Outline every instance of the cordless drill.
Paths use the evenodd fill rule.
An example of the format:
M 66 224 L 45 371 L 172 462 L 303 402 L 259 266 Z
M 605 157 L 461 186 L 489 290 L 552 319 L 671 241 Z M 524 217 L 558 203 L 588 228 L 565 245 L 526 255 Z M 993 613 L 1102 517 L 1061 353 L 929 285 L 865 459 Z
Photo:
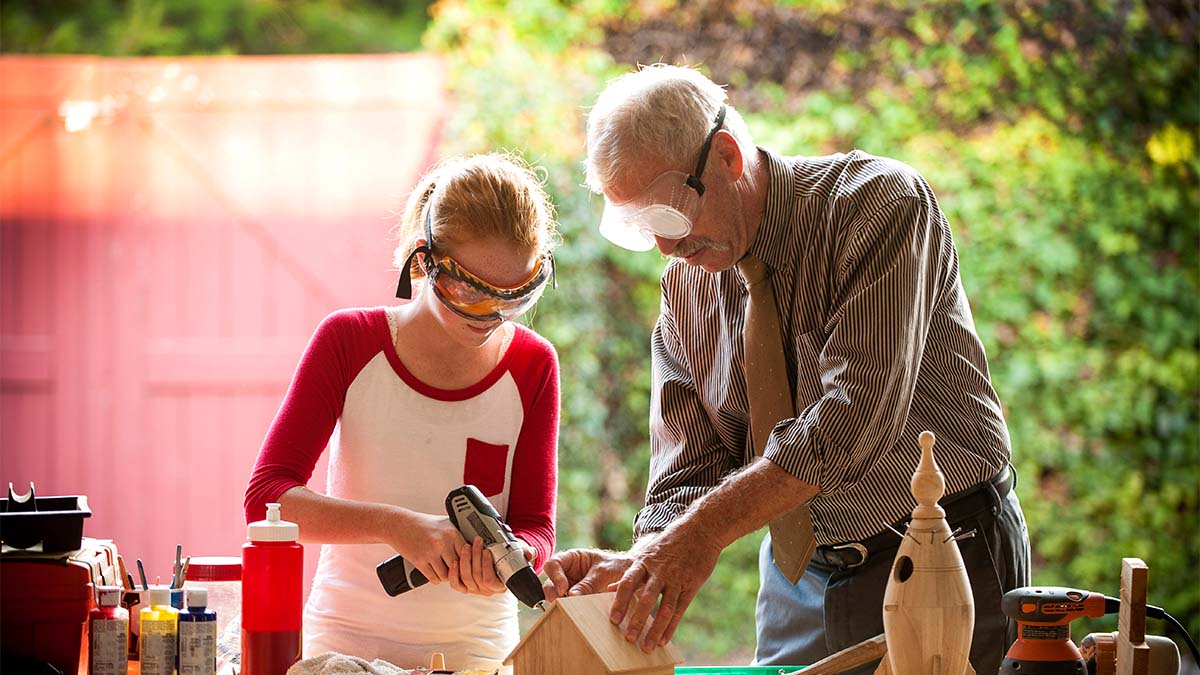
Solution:
M 448 516 L 467 542 L 472 542 L 476 536 L 481 538 L 485 547 L 493 556 L 496 574 L 517 599 L 528 606 L 546 610 L 546 600 L 541 583 L 515 537 L 488 500 L 471 484 L 450 491 L 445 502 Z M 402 556 L 396 555 L 376 567 L 377 574 L 386 592 L 393 597 L 427 583 L 427 578 Z
M 1018 637 L 1005 656 L 999 671 L 1000 675 L 1087 675 L 1087 664 L 1070 638 L 1070 623 L 1075 619 L 1084 616 L 1094 618 L 1119 611 L 1120 601 L 1098 593 L 1061 587 L 1024 587 L 1010 591 L 1003 596 L 1002 609 L 1006 616 L 1018 622 Z

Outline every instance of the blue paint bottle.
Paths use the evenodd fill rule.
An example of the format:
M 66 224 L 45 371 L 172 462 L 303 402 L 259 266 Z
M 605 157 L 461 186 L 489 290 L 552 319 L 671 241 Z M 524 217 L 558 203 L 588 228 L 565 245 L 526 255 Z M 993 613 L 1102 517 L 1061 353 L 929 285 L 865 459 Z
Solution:
M 178 675 L 214 675 L 216 668 L 217 617 L 216 612 L 207 608 L 207 588 L 189 588 L 186 593 L 186 610 L 179 612 L 178 619 Z

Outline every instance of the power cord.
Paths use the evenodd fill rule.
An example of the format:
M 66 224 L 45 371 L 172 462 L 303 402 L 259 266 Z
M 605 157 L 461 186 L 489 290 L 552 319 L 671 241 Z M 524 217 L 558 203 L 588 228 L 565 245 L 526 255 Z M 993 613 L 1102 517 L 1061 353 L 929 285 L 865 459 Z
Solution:
M 1195 643 L 1183 624 L 1160 607 L 1146 604 L 1146 615 L 1151 618 L 1165 621 L 1177 631 L 1184 639 L 1196 663 L 1200 664 L 1200 654 Z M 1107 614 L 1118 613 L 1120 606 L 1120 599 L 1105 596 L 1105 610 Z

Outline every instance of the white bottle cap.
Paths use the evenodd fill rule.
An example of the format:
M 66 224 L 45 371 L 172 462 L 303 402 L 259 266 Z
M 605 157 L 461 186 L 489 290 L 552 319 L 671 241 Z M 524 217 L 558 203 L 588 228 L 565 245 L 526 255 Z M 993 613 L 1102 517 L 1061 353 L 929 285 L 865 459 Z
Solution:
M 170 605 L 170 587 L 158 585 L 156 586 L 150 586 L 147 596 L 146 604 L 149 606 L 158 605 Z
M 205 608 L 207 604 L 207 589 L 202 587 L 188 588 L 186 594 L 186 603 L 188 608 Z
M 299 535 L 299 528 L 297 524 L 281 520 L 280 503 L 267 503 L 267 519 L 247 525 L 247 538 L 251 541 L 298 541 Z
M 98 588 L 98 601 L 100 606 L 105 607 L 114 607 L 119 605 L 123 590 L 121 587 L 109 586 L 102 586 Z

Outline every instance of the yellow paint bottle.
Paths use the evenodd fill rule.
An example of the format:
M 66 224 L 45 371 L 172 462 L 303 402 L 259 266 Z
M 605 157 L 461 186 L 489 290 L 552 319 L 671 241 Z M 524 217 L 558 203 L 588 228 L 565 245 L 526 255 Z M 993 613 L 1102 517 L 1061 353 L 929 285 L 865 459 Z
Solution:
M 148 592 L 147 606 L 140 611 L 140 665 L 142 675 L 175 675 L 175 670 L 178 634 L 178 610 L 170 605 L 170 589 L 164 586 L 152 586 Z

